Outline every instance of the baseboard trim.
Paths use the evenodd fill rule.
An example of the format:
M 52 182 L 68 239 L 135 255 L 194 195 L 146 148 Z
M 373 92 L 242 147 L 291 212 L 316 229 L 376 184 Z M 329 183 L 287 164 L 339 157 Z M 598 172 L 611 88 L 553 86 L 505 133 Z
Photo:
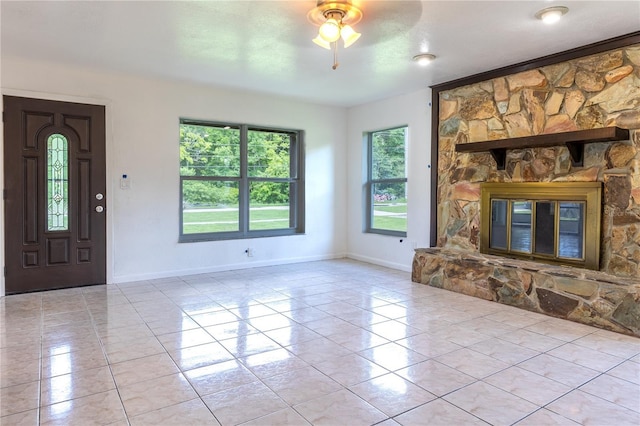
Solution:
M 353 253 L 348 253 L 346 256 L 347 258 L 364 262 L 376 265 L 407 272 L 411 272 L 412 259 L 409 259 L 407 265 L 387 261 L 383 259 L 375 258 L 361 255 Z
M 136 274 L 129 274 L 114 276 L 113 281 L 108 284 L 114 284 L 155 279 L 179 276 L 184 276 L 225 271 L 255 268 L 260 267 L 299 263 L 326 260 L 339 259 L 347 257 L 345 253 L 332 254 L 280 259 L 276 259 L 257 261 L 251 261 L 239 263 L 221 265 L 187 269 L 162 271 L 156 272 Z

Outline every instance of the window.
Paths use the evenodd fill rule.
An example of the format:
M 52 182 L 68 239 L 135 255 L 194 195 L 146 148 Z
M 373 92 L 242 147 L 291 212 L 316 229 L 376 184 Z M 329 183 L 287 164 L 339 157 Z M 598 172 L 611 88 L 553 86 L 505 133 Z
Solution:
M 182 119 L 180 123 L 180 170 L 181 208 L 180 242 L 289 235 L 304 232 L 304 196 L 302 131 L 259 128 L 247 125 L 200 122 Z
M 481 252 L 486 253 L 596 269 L 599 264 L 599 245 L 601 190 L 600 183 L 569 183 L 482 183 L 481 188 Z
M 366 232 L 400 236 L 406 236 L 407 228 L 407 194 L 406 160 L 407 126 L 367 133 L 368 157 L 368 175 L 366 187 Z

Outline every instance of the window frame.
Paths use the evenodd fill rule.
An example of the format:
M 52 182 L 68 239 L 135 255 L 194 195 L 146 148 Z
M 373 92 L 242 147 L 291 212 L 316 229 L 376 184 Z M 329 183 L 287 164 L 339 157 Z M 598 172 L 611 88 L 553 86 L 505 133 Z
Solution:
M 240 172 L 238 176 L 187 176 L 179 175 L 179 243 L 259 238 L 281 236 L 304 234 L 305 230 L 305 223 L 304 134 L 304 130 L 278 128 L 248 124 L 199 120 L 180 118 L 179 126 L 188 125 L 204 126 L 222 128 L 227 127 L 240 129 Z M 232 182 L 238 182 L 238 223 L 239 227 L 238 231 L 213 232 L 184 234 L 183 185 L 185 181 Z M 290 138 L 289 167 L 289 178 L 250 177 L 248 173 L 248 135 L 250 131 L 262 131 L 288 134 Z M 289 227 L 285 228 L 261 230 L 250 230 L 250 202 L 249 191 L 252 182 L 262 182 L 289 183 Z
M 397 237 L 407 237 L 407 231 L 398 231 L 373 227 L 373 222 L 374 208 L 373 203 L 374 199 L 373 194 L 373 189 L 376 184 L 394 184 L 403 183 L 405 186 L 405 193 L 407 193 L 408 187 L 408 167 L 407 154 L 409 125 L 400 125 L 397 126 L 366 132 L 367 168 L 365 187 L 365 221 L 364 232 L 367 233 L 385 235 Z M 405 141 L 404 156 L 405 178 L 398 178 L 373 179 L 373 138 L 374 134 L 386 131 L 396 130 L 397 129 L 405 129 Z M 407 213 L 407 226 L 408 224 L 408 211 Z

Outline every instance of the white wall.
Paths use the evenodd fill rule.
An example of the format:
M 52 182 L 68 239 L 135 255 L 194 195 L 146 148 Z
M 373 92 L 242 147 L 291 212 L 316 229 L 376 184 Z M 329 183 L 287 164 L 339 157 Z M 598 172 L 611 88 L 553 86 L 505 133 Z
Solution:
M 349 109 L 348 114 L 347 197 L 347 235 L 348 257 L 407 271 L 411 269 L 414 247 L 429 247 L 430 197 L 430 172 L 431 90 L 426 89 L 417 92 Z M 403 238 L 364 233 L 364 193 L 363 188 L 366 178 L 366 145 L 363 133 L 404 125 L 408 125 L 408 163 L 407 167 L 408 187 L 407 237 Z
M 1 89 L 3 94 L 103 103 L 107 106 L 107 159 L 108 283 L 200 272 L 340 257 L 346 254 L 346 225 L 344 201 L 346 197 L 346 147 L 347 123 L 345 109 L 315 105 L 287 99 L 176 82 L 172 82 L 76 68 L 59 64 L 34 62 L 20 58 L 3 57 Z M 180 117 L 235 122 L 305 130 L 306 162 L 306 235 L 256 239 L 178 244 L 179 206 L 178 121 Z M 131 190 L 122 190 L 119 186 L 119 177 L 126 173 L 131 181 Z M 254 249 L 255 257 L 248 258 L 243 251 L 249 246 Z
M 429 240 L 429 184 L 431 91 L 427 89 L 386 100 L 348 109 L 322 106 L 246 92 L 76 68 L 60 64 L 36 62 L 19 58 L 2 56 L 0 88 L 3 94 L 103 104 L 107 107 L 107 155 L 108 283 L 176 275 L 349 256 L 353 258 L 403 270 L 410 270 L 414 246 L 427 247 Z M 177 244 L 179 206 L 178 121 L 180 117 L 303 129 L 306 133 L 306 234 L 297 236 L 182 244 Z M 408 235 L 400 243 L 400 238 L 363 233 L 363 187 L 365 172 L 364 132 L 401 125 L 409 125 L 408 203 Z M 126 173 L 131 181 L 131 190 L 119 189 L 119 177 Z M 255 257 L 247 258 L 243 251 L 249 246 L 254 249 Z M 0 255 L 4 246 L 3 229 L 0 235 Z M 0 280 L 0 296 L 4 294 L 4 280 Z M 0 144 L 3 135 L 0 122 Z

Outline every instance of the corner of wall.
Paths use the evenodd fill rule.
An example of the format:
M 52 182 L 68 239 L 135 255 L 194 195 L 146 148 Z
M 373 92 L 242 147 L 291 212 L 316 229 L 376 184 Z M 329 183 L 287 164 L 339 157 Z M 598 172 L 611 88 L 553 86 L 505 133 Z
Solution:
M 429 241 L 430 189 L 430 162 L 431 106 L 431 89 L 427 88 L 414 92 L 350 108 L 348 112 L 348 138 L 347 185 L 348 189 L 347 210 L 348 231 L 347 256 L 353 259 L 406 271 L 410 269 L 414 248 Z M 364 228 L 363 199 L 363 184 L 367 177 L 363 167 L 366 162 L 366 143 L 363 143 L 363 133 L 403 125 L 409 125 L 409 141 L 407 166 L 408 176 L 408 190 L 411 200 L 408 207 L 408 225 L 407 236 L 402 244 L 396 246 L 395 237 L 386 236 L 362 232 Z
M 0 197 L 0 223 L 3 223 L 0 227 L 0 260 L 1 258 L 0 267 L 3 272 L 4 270 L 5 261 L 4 250 L 4 201 L 3 197 Z M 4 190 L 4 148 L 0 152 L 0 190 Z M 0 298 L 5 297 L 5 280 L 4 273 L 0 273 Z M 4 147 L 4 139 L 3 120 L 0 120 L 0 147 Z M 0 95 L 2 95 L 2 56 L 0 53 Z M 0 117 L 3 112 L 3 100 L 0 99 Z M 1 44 L 1 31 L 0 33 L 0 46 Z M 1 7 L 0 9 L 0 19 L 1 17 Z

